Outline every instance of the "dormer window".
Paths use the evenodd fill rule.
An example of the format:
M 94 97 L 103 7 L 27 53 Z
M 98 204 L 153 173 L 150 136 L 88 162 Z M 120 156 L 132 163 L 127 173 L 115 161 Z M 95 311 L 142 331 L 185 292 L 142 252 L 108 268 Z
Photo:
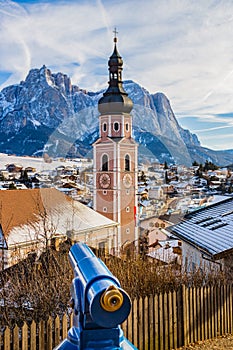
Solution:
M 120 123 L 116 122 L 114 124 L 114 129 L 115 131 L 119 131 L 119 124 Z

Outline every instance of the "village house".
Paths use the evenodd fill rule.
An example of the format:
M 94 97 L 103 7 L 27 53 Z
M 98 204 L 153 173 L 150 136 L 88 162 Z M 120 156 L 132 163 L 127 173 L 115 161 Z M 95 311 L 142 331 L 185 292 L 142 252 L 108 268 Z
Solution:
M 12 164 L 8 164 L 6 165 L 6 169 L 8 172 L 15 173 L 20 173 L 23 168 L 24 167 L 20 164 L 10 163 Z
M 23 258 L 27 257 L 31 252 L 40 252 L 48 246 L 55 240 L 64 240 L 68 237 L 72 242 L 82 241 L 94 248 L 103 249 L 112 253 L 117 251 L 118 245 L 116 231 L 118 224 L 65 195 L 53 188 L 44 189 L 18 190 L 0 191 L 0 264 L 1 268 L 6 268 L 16 263 Z
M 183 196 L 185 196 L 191 194 L 192 187 L 189 183 L 185 182 L 180 182 L 175 185 L 174 186 L 176 190 L 178 195 Z
M 153 249 L 148 253 L 148 257 L 153 258 L 154 261 L 155 259 L 158 263 L 167 264 L 175 264 L 180 266 L 181 264 L 181 255 L 182 251 L 181 246 L 181 242 L 178 240 L 167 240 L 163 241 L 159 241 L 157 245 L 157 249 Z
M 167 228 L 168 231 L 182 241 L 182 265 L 190 269 L 193 269 L 197 267 L 212 267 L 220 268 L 229 267 L 233 270 L 233 209 L 233 197 L 228 198 L 186 215 L 181 222 L 173 226 Z
M 148 193 L 149 198 L 152 199 L 156 199 L 160 200 L 164 199 L 164 193 L 161 187 L 162 186 L 150 186 Z

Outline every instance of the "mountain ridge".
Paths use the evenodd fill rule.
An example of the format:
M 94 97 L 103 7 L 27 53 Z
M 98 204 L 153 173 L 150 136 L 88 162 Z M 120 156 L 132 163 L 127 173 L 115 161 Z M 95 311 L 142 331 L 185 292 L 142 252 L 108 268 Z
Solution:
M 18 84 L 5 87 L 0 93 L 0 152 L 21 155 L 36 155 L 46 152 L 53 156 L 91 156 L 92 144 L 98 136 L 98 101 L 105 90 L 94 92 L 83 89 L 76 85 L 72 85 L 71 80 L 67 75 L 60 72 L 54 73 L 44 65 L 43 67 L 31 69 L 25 79 Z M 168 99 L 162 92 L 151 94 L 137 83 L 128 79 L 124 83 L 124 88 L 135 104 L 132 113 L 133 121 L 133 136 L 139 144 L 139 160 L 145 159 L 173 162 L 184 164 L 190 164 L 195 160 L 203 163 L 206 159 L 219 164 L 221 161 L 223 165 L 233 162 L 233 154 L 229 151 L 214 151 L 201 146 L 197 136 L 179 125 Z

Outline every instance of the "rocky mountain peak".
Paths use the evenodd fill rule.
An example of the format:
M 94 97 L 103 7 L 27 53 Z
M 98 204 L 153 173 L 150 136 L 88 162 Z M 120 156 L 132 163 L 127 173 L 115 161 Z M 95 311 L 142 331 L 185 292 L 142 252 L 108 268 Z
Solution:
M 20 155 L 31 155 L 41 153 L 45 150 L 51 154 L 66 156 L 72 147 L 72 156 L 86 156 L 92 149 L 91 143 L 98 137 L 98 113 L 97 104 L 104 91 L 94 92 L 88 92 L 71 83 L 70 77 L 60 72 L 54 73 L 44 65 L 44 67 L 31 69 L 25 80 L 16 85 L 4 88 L 0 93 L 0 152 L 7 153 L 14 153 Z M 135 82 L 129 80 L 124 82 L 124 88 L 134 103 L 134 107 L 132 111 L 134 131 L 134 136 L 139 144 L 150 151 L 150 155 L 162 160 L 167 159 L 171 161 L 182 162 L 186 153 L 188 163 L 192 159 L 196 160 L 196 153 L 200 154 L 200 143 L 196 135 L 192 134 L 187 130 L 182 129 L 177 121 L 168 99 L 162 92 L 152 94 Z M 203 154 L 207 153 L 202 148 Z M 198 147 L 198 152 L 194 152 Z M 178 157 L 181 152 L 181 158 Z

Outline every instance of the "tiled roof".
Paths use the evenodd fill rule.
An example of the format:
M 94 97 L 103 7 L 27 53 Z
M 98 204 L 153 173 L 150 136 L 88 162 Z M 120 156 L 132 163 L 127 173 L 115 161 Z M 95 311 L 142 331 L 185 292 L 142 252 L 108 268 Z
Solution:
M 181 239 L 186 242 L 197 247 L 212 256 L 217 258 L 228 252 L 233 252 L 233 198 L 232 197 L 204 208 L 189 214 L 184 217 L 184 221 L 176 225 L 169 227 L 168 230 Z
M 113 221 L 109 219 L 80 203 L 63 194 L 54 188 L 45 188 L 47 189 L 15 190 L 0 191 L 0 221 L 6 239 L 9 235 L 8 242 L 9 243 L 19 240 L 22 241 L 29 233 L 30 226 L 33 226 L 35 230 L 39 228 L 45 216 L 49 217 L 49 221 L 45 224 L 56 227 L 57 233 L 66 234 L 67 230 L 72 230 L 79 232 L 110 226 L 116 226 L 117 224 Z
M 41 190 L 37 189 L 33 190 L 25 190 L 14 190 L 0 191 L 0 221 L 5 237 L 13 227 L 19 226 L 33 222 L 37 220 L 37 216 L 42 208 Z

